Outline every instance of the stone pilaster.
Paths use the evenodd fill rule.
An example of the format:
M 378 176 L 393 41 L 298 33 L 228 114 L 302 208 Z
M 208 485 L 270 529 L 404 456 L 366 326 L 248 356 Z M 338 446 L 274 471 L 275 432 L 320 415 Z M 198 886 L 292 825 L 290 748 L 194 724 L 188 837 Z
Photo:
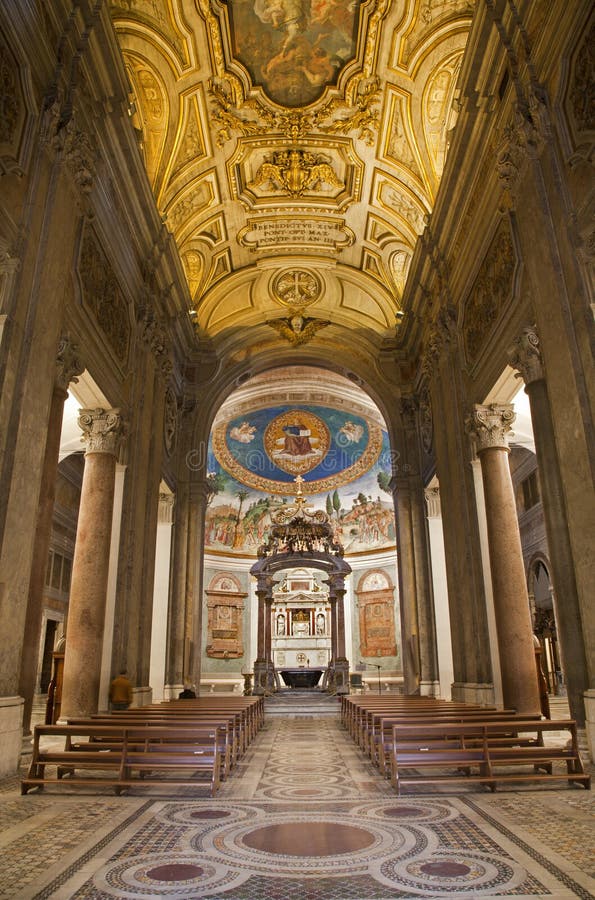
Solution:
M 451 698 L 451 688 L 454 678 L 448 598 L 448 594 L 441 510 L 440 491 L 439 487 L 428 487 L 424 492 L 427 509 L 428 531 L 433 586 L 434 612 L 438 660 L 438 696 L 447 699 Z
M 539 338 L 535 326 L 526 326 L 508 354 L 510 363 L 519 372 L 525 383 L 530 405 L 536 453 L 539 467 L 542 501 L 551 567 L 551 577 L 554 588 L 554 608 L 567 688 L 570 712 L 580 728 L 585 726 L 584 692 L 589 688 L 589 682 L 585 649 L 585 635 L 575 575 L 575 569 L 568 527 L 567 506 L 563 488 L 548 392 Z
M 123 429 L 123 422 L 118 410 L 87 409 L 80 412 L 79 421 L 86 449 L 77 533 L 73 564 L 68 621 L 67 626 L 61 713 L 63 717 L 91 714 L 97 712 L 101 670 L 102 645 L 106 599 L 115 479 L 116 456 Z
M 171 571 L 171 593 L 168 608 L 165 685 L 166 697 L 176 697 L 183 687 L 184 671 L 184 644 L 186 563 L 188 544 L 188 505 L 189 487 L 187 482 L 179 481 L 176 490 L 176 501 L 173 525 Z
M 516 509 L 508 459 L 507 435 L 515 418 L 513 406 L 509 404 L 491 404 L 487 406 L 476 405 L 468 420 L 468 430 L 474 440 L 481 465 L 485 498 L 490 560 L 502 676 L 503 700 L 505 706 L 512 707 L 522 714 L 540 714 L 540 703 L 529 606 Z
M 77 346 L 72 343 L 68 335 L 63 335 L 59 342 L 56 363 L 56 380 L 51 400 L 39 496 L 34 548 L 30 575 L 21 664 L 19 691 L 24 698 L 23 721 L 23 733 L 26 737 L 30 732 L 30 720 L 37 675 L 38 650 L 41 633 L 44 584 L 51 534 L 52 520 L 64 405 L 70 383 L 78 380 L 76 376 L 82 373 L 84 367 L 79 358 Z
M 184 680 L 200 686 L 201 668 L 202 618 L 202 582 L 204 551 L 204 526 L 207 498 L 207 484 L 203 481 L 197 481 L 190 484 L 188 535 L 186 578 L 186 601 L 185 646 L 188 648 L 184 656 Z
M 453 329 L 452 317 L 448 316 L 444 325 L 437 320 L 426 338 L 423 368 L 427 381 L 432 406 L 432 444 L 435 455 L 437 475 L 441 486 L 441 503 L 454 674 L 452 697 L 461 701 L 484 703 L 491 690 L 492 676 L 480 540 L 476 512 L 475 484 L 469 463 L 471 454 L 465 429 L 464 410 L 467 403 L 467 388 L 462 375 L 462 351 Z M 493 702 L 493 694 L 487 702 Z
M 271 649 L 270 638 L 270 624 L 272 597 L 272 579 L 267 575 L 258 577 L 256 593 L 258 599 L 257 642 L 257 657 L 254 663 L 254 684 L 253 693 L 259 695 L 269 693 L 269 665 Z M 267 652 L 267 629 L 269 637 L 268 648 Z
M 331 610 L 335 612 L 336 628 L 336 655 L 333 656 L 334 688 L 337 694 L 349 693 L 349 662 L 346 655 L 344 598 L 345 594 L 344 579 L 342 575 L 331 575 L 329 579 L 329 598 L 331 602 Z

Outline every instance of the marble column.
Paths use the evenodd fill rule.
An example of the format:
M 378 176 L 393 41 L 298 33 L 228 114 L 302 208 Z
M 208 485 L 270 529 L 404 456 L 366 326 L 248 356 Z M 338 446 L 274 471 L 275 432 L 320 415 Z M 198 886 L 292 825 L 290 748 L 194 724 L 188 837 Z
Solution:
M 81 411 L 78 422 L 83 431 L 83 441 L 86 446 L 84 470 L 72 573 L 64 668 L 61 714 L 63 718 L 93 714 L 97 711 L 100 684 L 102 645 L 108 575 L 117 450 L 122 431 L 122 419 L 118 410 L 87 409 Z
M 583 626 L 568 525 L 567 507 L 564 494 L 539 338 L 535 326 L 524 328 L 509 354 L 510 363 L 523 378 L 530 405 L 536 454 L 539 468 L 542 503 L 546 529 L 549 557 L 551 561 L 551 577 L 554 588 L 554 608 L 571 715 L 582 729 L 585 723 L 584 693 L 589 689 L 589 683 Z
M 54 501 L 59 455 L 64 406 L 68 393 L 69 384 L 78 380 L 76 376 L 82 373 L 83 367 L 78 355 L 78 347 L 70 341 L 68 335 L 63 335 L 60 340 L 56 360 L 56 380 L 51 400 L 42 470 L 33 555 L 30 575 L 20 673 L 19 692 L 24 699 L 23 722 L 23 735 L 29 735 L 33 699 L 37 681 L 38 654 L 42 622 L 44 585 L 51 535 Z
M 532 628 L 514 493 L 508 460 L 509 450 L 506 437 L 515 418 L 512 404 L 491 404 L 486 406 L 476 405 L 467 422 L 468 430 L 474 440 L 481 465 L 485 499 L 490 558 L 502 678 L 503 700 L 505 706 L 515 708 L 519 714 L 540 714 L 540 702 L 534 651 Z

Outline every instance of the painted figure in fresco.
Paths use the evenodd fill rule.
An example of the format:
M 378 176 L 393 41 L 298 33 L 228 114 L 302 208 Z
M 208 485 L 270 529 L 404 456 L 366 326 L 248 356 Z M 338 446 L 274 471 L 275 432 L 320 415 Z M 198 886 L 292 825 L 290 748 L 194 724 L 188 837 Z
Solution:
M 302 423 L 296 422 L 295 424 L 287 425 L 282 428 L 285 434 L 283 452 L 295 456 L 303 456 L 312 453 L 313 449 L 310 440 L 311 431 Z
M 256 426 L 251 426 L 246 420 L 239 425 L 230 429 L 230 437 L 241 443 L 249 443 L 254 440 L 256 430 Z
M 277 29 L 283 29 L 286 33 L 286 44 L 298 34 L 304 31 L 308 22 L 307 11 L 310 3 L 305 0 L 254 0 L 254 10 L 259 19 L 266 24 L 270 24 Z

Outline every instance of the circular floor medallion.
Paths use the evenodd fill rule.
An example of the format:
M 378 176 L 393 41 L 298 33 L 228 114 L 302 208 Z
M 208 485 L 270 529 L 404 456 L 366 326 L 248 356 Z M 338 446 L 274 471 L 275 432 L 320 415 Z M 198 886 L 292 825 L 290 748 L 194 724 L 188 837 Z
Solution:
M 253 849 L 281 855 L 319 857 L 360 851 L 372 845 L 375 840 L 374 834 L 362 828 L 339 824 L 335 822 L 291 822 L 261 827 L 243 836 L 243 843 Z
M 158 866 L 146 871 L 146 877 L 153 880 L 163 882 L 184 882 L 201 876 L 204 872 L 203 868 L 197 865 L 184 863 L 172 863 Z

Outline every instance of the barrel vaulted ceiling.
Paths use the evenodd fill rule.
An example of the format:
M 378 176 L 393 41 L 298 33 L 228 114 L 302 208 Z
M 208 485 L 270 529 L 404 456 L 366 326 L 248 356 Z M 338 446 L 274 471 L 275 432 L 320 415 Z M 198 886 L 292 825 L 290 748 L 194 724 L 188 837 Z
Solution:
M 268 350 L 309 348 L 326 357 L 344 351 L 371 356 L 394 345 L 401 298 L 413 250 L 436 196 L 454 121 L 457 77 L 473 11 L 471 0 L 171 0 L 112 0 L 110 7 L 131 85 L 131 112 L 158 209 L 178 245 L 192 300 L 192 315 L 198 336 L 222 353 Z

